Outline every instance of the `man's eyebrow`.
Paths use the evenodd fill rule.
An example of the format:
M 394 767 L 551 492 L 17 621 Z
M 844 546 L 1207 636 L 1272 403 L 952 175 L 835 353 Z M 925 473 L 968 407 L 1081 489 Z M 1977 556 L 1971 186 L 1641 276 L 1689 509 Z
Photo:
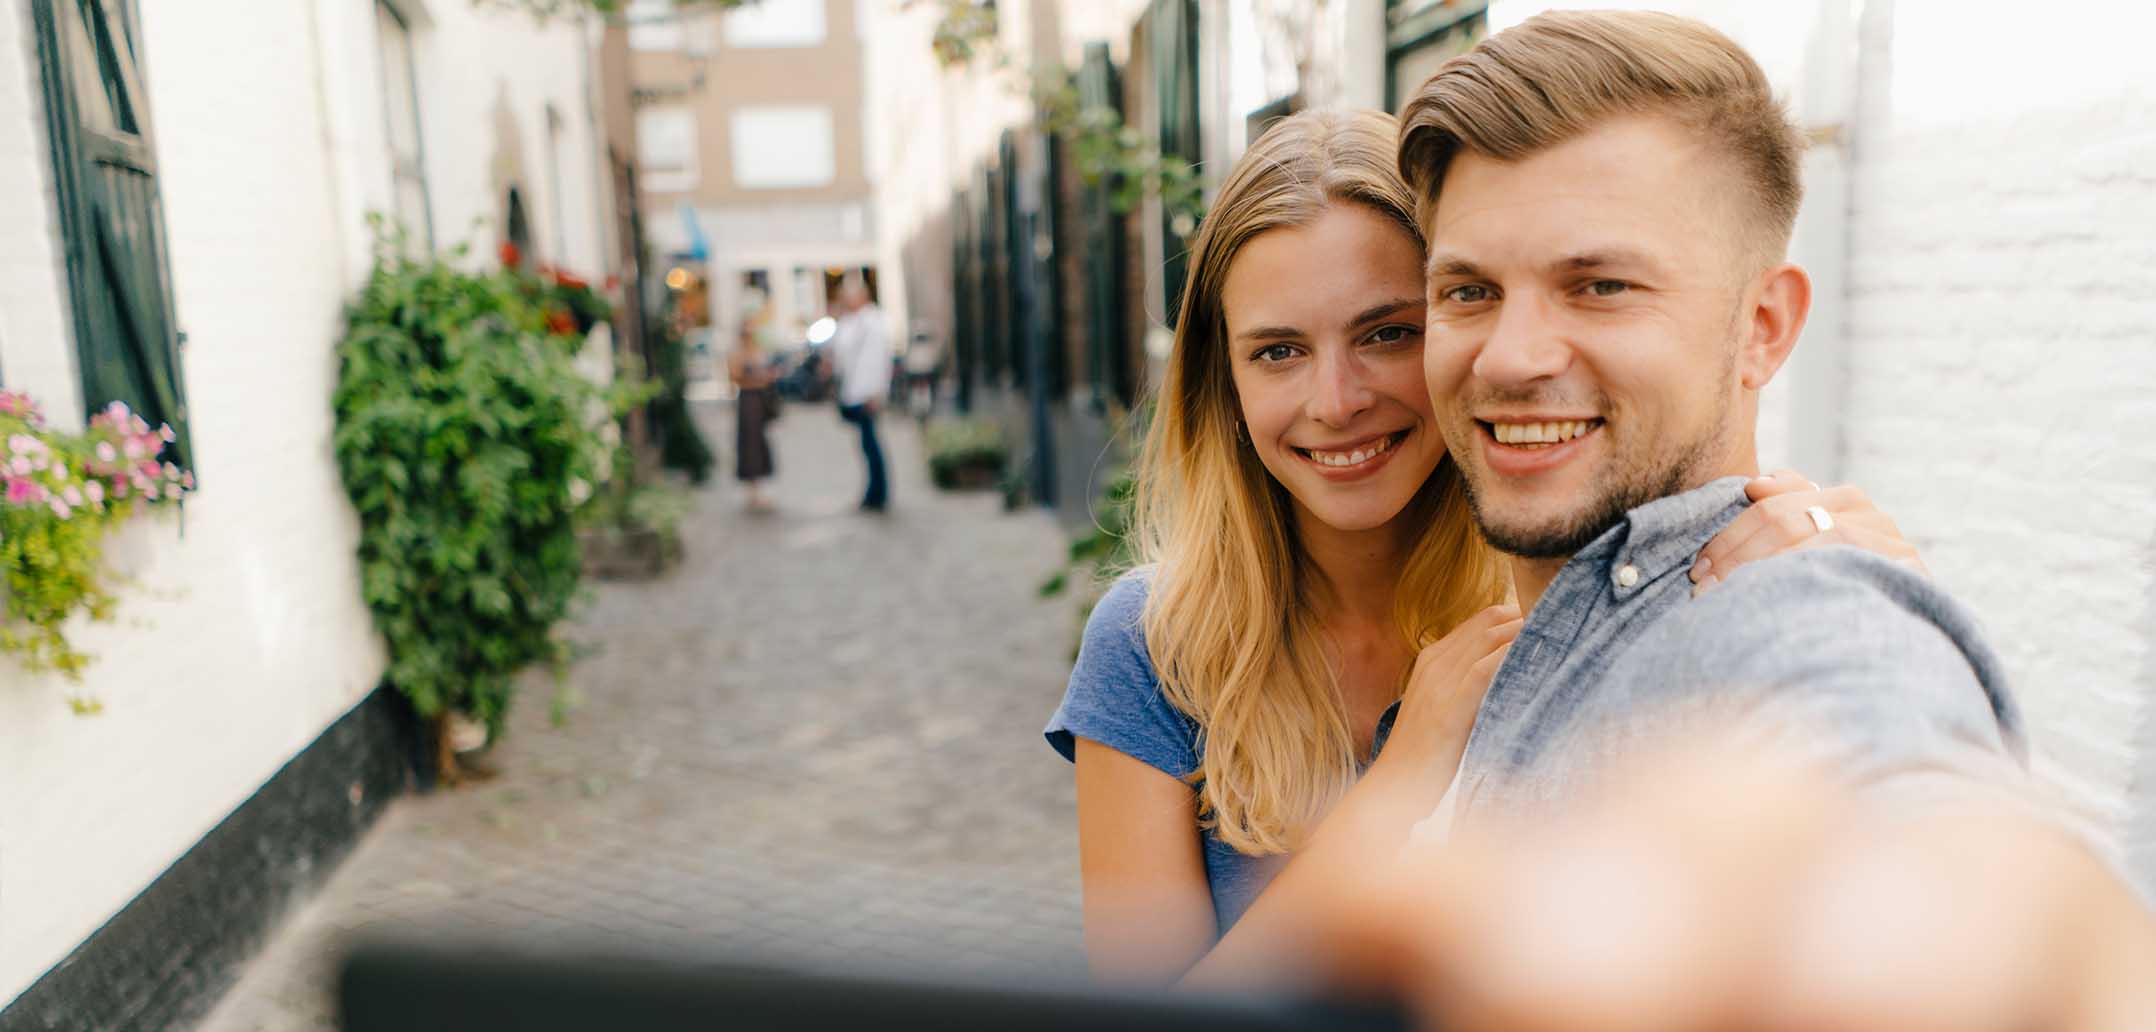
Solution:
M 1573 254 L 1553 262 L 1551 268 L 1556 271 L 1585 271 L 1614 266 L 1643 266 L 1651 269 L 1657 267 L 1653 259 L 1644 252 L 1627 248 L 1613 247 L 1594 249 Z
M 1481 267 L 1472 261 L 1462 257 L 1438 253 L 1431 256 L 1426 265 L 1426 276 L 1430 278 L 1458 276 L 1467 277 L 1478 277 L 1483 274 Z

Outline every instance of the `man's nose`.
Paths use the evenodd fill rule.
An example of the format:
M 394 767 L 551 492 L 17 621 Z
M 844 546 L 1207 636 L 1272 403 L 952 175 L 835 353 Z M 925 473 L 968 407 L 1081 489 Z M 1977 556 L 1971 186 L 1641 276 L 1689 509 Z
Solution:
M 1542 302 L 1531 298 L 1511 301 L 1500 309 L 1496 324 L 1478 352 L 1473 367 L 1473 374 L 1483 382 L 1499 386 L 1524 384 L 1560 375 L 1570 363 L 1572 350 L 1558 321 Z
M 1310 409 L 1311 417 L 1328 426 L 1345 427 L 1374 403 L 1375 393 L 1368 384 L 1368 372 L 1352 348 L 1328 349 L 1319 356 L 1315 392 Z

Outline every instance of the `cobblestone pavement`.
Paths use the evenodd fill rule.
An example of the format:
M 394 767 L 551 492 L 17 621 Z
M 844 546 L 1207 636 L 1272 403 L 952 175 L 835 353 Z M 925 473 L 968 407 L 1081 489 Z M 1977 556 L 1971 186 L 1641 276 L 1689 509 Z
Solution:
M 911 424 L 889 417 L 882 424 L 894 479 L 892 512 L 879 517 L 854 512 L 863 476 L 853 433 L 827 406 L 792 405 L 776 429 L 778 514 L 748 516 L 731 475 L 731 410 L 714 404 L 699 413 L 723 461 L 685 530 L 687 561 L 656 583 L 601 585 L 572 635 L 597 650 L 573 666 L 570 683 L 582 704 L 561 728 L 548 723 L 549 678 L 533 675 L 493 760 L 501 775 L 474 787 L 397 801 L 313 900 L 294 913 L 201 1027 L 216 1032 L 331 1028 L 330 980 L 338 945 L 353 933 L 436 928 L 608 951 L 722 953 L 836 964 L 934 963 L 976 974 L 1075 974 L 1080 966 L 1073 800 L 1069 771 L 1037 734 L 1060 694 L 1076 623 L 1069 600 L 1039 600 L 1034 589 L 1060 556 L 1063 538 L 1045 513 L 1005 514 L 992 494 L 938 495 L 928 486 Z

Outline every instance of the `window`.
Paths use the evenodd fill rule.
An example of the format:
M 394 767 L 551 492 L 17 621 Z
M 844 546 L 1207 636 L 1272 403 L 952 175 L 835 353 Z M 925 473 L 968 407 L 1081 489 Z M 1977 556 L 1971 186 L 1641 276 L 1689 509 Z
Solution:
M 152 425 L 169 424 L 175 432 L 174 462 L 191 469 L 194 465 L 179 359 L 179 346 L 149 108 L 143 86 L 134 6 L 126 0 L 32 0 L 30 5 L 37 41 L 74 329 L 86 413 L 121 400 Z
M 633 51 L 666 51 L 683 49 L 686 41 L 682 25 L 671 0 L 629 0 L 624 13 L 628 22 L 628 42 Z
M 813 47 L 822 44 L 826 37 L 824 0 L 758 0 L 758 2 L 727 12 L 722 21 L 723 40 L 727 46 L 741 48 Z
M 407 235 L 407 244 L 431 253 L 435 244 L 419 115 L 416 66 L 409 24 L 397 10 L 384 0 L 376 0 L 375 6 L 382 75 L 384 115 L 392 178 L 392 212 Z
M 1466 51 L 1487 34 L 1487 0 L 1387 0 L 1387 103 L 1390 110 L 1395 110 L 1449 59 Z
M 699 182 L 698 133 L 694 112 L 686 107 L 647 108 L 637 115 L 638 148 L 641 181 L 644 189 L 654 192 L 679 192 L 693 190 Z
M 731 118 L 731 143 L 734 186 L 743 189 L 797 188 L 827 186 L 835 180 L 833 117 L 828 106 L 776 106 L 736 109 Z

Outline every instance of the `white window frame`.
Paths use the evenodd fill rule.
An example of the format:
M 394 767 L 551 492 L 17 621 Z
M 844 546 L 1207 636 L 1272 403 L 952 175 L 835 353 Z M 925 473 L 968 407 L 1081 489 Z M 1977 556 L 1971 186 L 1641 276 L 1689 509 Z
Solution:
M 745 190 L 813 189 L 831 186 L 837 180 L 836 113 L 827 105 L 767 105 L 736 108 L 731 114 L 729 129 L 729 149 L 734 187 Z M 809 136 L 805 147 L 795 140 L 782 160 L 770 161 L 771 147 L 763 132 L 805 119 L 820 123 L 820 142 Z M 798 172 L 806 166 L 821 173 L 804 176 Z

